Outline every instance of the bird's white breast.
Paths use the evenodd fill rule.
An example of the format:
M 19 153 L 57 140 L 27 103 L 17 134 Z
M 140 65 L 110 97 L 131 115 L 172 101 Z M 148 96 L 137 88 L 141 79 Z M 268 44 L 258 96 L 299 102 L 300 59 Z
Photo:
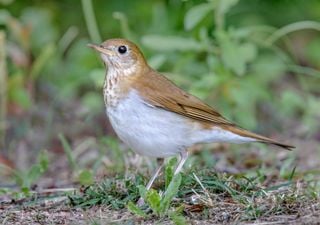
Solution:
M 166 157 L 175 155 L 189 147 L 197 143 L 222 142 L 226 142 L 239 143 L 253 141 L 253 139 L 239 136 L 228 131 L 221 130 L 220 128 L 206 129 L 201 128 L 200 124 L 196 122 L 193 122 L 187 118 L 172 112 L 150 105 L 141 98 L 136 91 L 131 91 L 126 98 L 122 99 L 113 107 L 107 107 L 107 114 L 112 125 L 119 138 L 127 144 L 133 150 L 140 154 L 155 157 Z
M 186 148 L 189 144 L 186 139 L 190 137 L 191 133 L 189 127 L 187 126 L 186 119 L 174 113 L 157 108 L 148 104 L 138 95 L 136 91 L 131 91 L 127 97 L 118 102 L 117 106 L 107 108 L 107 112 L 110 121 L 115 131 L 119 137 L 123 141 L 137 153 L 149 156 L 158 157 L 165 157 L 175 155 Z

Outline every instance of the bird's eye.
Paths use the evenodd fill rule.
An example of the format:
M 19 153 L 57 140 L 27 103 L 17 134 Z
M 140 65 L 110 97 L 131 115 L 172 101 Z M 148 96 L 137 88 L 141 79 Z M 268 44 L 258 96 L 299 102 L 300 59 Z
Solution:
M 118 52 L 121 54 L 123 54 L 127 52 L 127 47 L 125 46 L 119 46 L 118 48 Z

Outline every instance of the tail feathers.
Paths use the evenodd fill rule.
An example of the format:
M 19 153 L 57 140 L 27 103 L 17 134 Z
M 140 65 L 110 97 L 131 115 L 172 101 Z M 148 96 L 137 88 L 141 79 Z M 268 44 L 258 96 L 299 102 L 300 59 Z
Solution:
M 261 140 L 260 142 L 274 145 L 278 146 L 290 151 L 294 148 L 296 147 L 291 145 L 285 144 L 271 139 L 265 138 L 268 140 Z
M 236 127 L 231 126 L 224 128 L 232 132 L 241 136 L 247 137 L 251 138 L 256 139 L 257 143 L 258 142 L 275 145 L 291 151 L 295 146 L 285 144 L 277 141 L 270 138 L 265 137 L 243 129 Z

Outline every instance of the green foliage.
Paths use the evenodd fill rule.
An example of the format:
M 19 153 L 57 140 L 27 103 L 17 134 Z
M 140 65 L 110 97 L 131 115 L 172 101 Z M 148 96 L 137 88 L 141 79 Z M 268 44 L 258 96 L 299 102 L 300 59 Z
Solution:
M 142 39 L 142 43 L 146 46 L 154 50 L 159 51 L 197 51 L 195 52 L 200 51 L 203 49 L 202 45 L 195 40 L 194 39 L 175 36 L 171 36 L 151 35 L 144 35 Z
M 76 156 L 73 131 L 80 128 L 72 122 L 83 121 L 83 115 L 97 119 L 104 116 L 101 88 L 105 74 L 105 69 L 98 56 L 85 46 L 90 42 L 100 42 L 100 38 L 126 37 L 140 45 L 151 67 L 163 72 L 180 86 L 215 106 L 230 119 L 249 129 L 267 129 L 273 127 L 278 130 L 287 123 L 299 124 L 301 136 L 313 137 L 319 131 L 319 89 L 320 69 L 319 20 L 319 1 L 311 0 L 306 5 L 304 1 L 258 1 L 254 0 L 166 1 L 103 1 L 99 2 L 85 1 L 80 4 L 51 0 L 46 2 L 8 1 L 0 13 L 0 27 L 6 32 L 8 60 L 8 108 L 10 119 L 8 152 L 16 151 L 13 141 L 29 139 L 27 134 L 32 133 L 33 125 L 42 127 L 43 123 L 38 116 L 43 108 L 52 108 L 47 112 L 59 120 L 65 113 L 72 116 L 71 122 L 53 129 L 48 125 L 46 137 L 52 143 L 58 133 L 66 134 L 58 136 L 66 156 L 75 182 L 90 186 L 69 198 L 74 206 L 89 207 L 103 203 L 114 209 L 127 207 L 131 212 L 142 217 L 157 215 L 170 218 L 176 224 L 186 224 L 181 207 L 176 207 L 175 197 L 186 199 L 195 192 L 203 196 L 204 190 L 190 174 L 173 176 L 175 159 L 170 160 L 166 166 L 163 185 L 164 195 L 155 190 L 145 191 L 145 179 L 138 174 L 131 179 L 123 176 L 107 179 L 100 184 L 93 183 L 98 168 L 103 164 L 103 155 L 113 162 L 106 166 L 108 172 L 124 174 L 125 162 L 119 143 L 115 138 L 105 137 L 105 132 L 95 131 L 92 127 L 106 127 L 97 120 L 93 120 L 85 135 L 97 137 L 95 146 L 100 152 L 92 165 L 81 165 Z M 294 154 L 281 163 L 278 181 L 265 187 L 270 168 L 260 168 L 234 175 L 218 174 L 206 171 L 197 171 L 197 175 L 206 190 L 218 200 L 233 201 L 246 211 L 241 214 L 241 220 L 251 220 L 262 216 L 275 215 L 290 209 L 291 205 L 319 199 L 318 171 L 298 171 L 296 155 Z M 48 168 L 48 158 L 45 152 L 39 155 L 36 164 L 22 171 L 15 171 L 13 176 L 22 191 L 16 194 L 20 196 L 30 195 L 30 189 Z M 141 209 L 134 205 L 139 195 L 143 196 L 152 213 Z M 206 155 L 202 155 L 210 169 L 218 162 L 220 156 L 213 160 Z M 306 188 L 298 191 L 296 179 L 305 181 Z M 10 190 L 0 188 L 0 193 L 7 194 Z M 16 118 L 16 111 L 22 118 Z M 66 8 L 74 9 L 65 13 Z M 80 19 L 82 14 L 86 24 Z
M 85 208 L 100 204 L 109 205 L 114 209 L 121 209 L 125 207 L 129 202 L 134 202 L 139 198 L 139 193 L 138 186 L 142 184 L 143 180 L 141 175 L 136 175 L 133 180 L 127 179 L 122 176 L 118 176 L 111 179 L 107 179 L 100 183 L 91 185 L 86 188 L 81 192 L 75 195 L 69 195 L 70 203 L 74 206 L 81 207 Z M 129 206 L 131 208 L 134 212 L 134 207 Z
M 233 41 L 231 35 L 222 31 L 217 31 L 217 39 L 219 42 L 221 49 L 221 59 L 224 65 L 234 73 L 237 75 L 243 75 L 246 71 L 246 65 L 250 62 L 256 58 L 256 50 L 257 52 L 255 45 L 252 43 L 242 43 L 244 44 L 237 43 L 237 39 Z
M 72 171 L 72 172 L 76 174 L 76 181 L 77 181 L 82 185 L 90 185 L 94 183 L 94 174 L 92 170 L 91 169 L 81 168 L 80 165 L 78 165 L 76 161 L 76 157 L 74 155 L 72 148 L 69 143 L 66 139 L 63 134 L 59 133 L 58 136 L 61 142 L 63 148 L 68 160 L 69 165 Z M 96 162 L 99 163 L 99 162 L 100 161 Z
M 26 171 L 15 171 L 15 175 L 17 180 L 17 183 L 20 184 L 20 187 L 28 189 L 32 186 L 31 185 L 35 183 L 40 177 L 40 176 L 44 174 L 48 168 L 49 160 L 48 161 L 48 156 L 46 151 L 41 151 L 39 155 L 36 163 L 31 166 L 31 168 Z
M 180 185 L 182 181 L 182 175 L 178 174 L 172 178 L 168 186 L 165 190 L 164 194 L 153 189 L 146 190 L 144 182 L 141 175 L 137 175 L 130 179 L 119 176 L 111 179 L 107 179 L 103 182 L 98 184 L 91 184 L 81 192 L 75 195 L 70 195 L 69 198 L 72 205 L 82 207 L 90 207 L 99 204 L 109 205 L 114 209 L 120 209 L 126 206 L 130 212 L 141 217 L 148 217 L 151 215 L 155 215 L 161 218 L 168 217 L 177 224 L 181 224 L 184 219 L 181 215 L 182 211 L 181 206 L 175 209 L 169 208 L 172 206 L 174 197 L 176 197 L 179 191 Z M 152 214 L 149 213 L 141 209 L 132 202 L 138 201 L 137 200 L 140 195 L 146 201 L 146 206 L 150 207 Z M 172 171 L 175 160 L 171 160 L 166 166 L 166 171 Z
M 123 177 L 110 178 L 99 184 L 94 184 L 87 188 L 81 193 L 77 195 L 70 196 L 71 203 L 75 206 L 84 207 L 88 207 L 99 204 L 105 204 L 114 209 L 120 209 L 125 207 L 135 215 L 145 219 L 152 218 L 156 215 L 160 221 L 168 217 L 174 224 L 184 224 L 187 222 L 183 214 L 187 211 L 182 204 L 178 203 L 182 201 L 186 204 L 204 205 L 204 207 L 213 207 L 205 205 L 205 198 L 215 198 L 214 204 L 228 204 L 237 205 L 237 213 L 241 220 L 252 220 L 264 216 L 277 215 L 280 213 L 293 213 L 295 205 L 299 206 L 303 201 L 308 202 L 318 201 L 319 197 L 319 181 L 316 181 L 313 176 L 307 177 L 298 173 L 293 169 L 288 176 L 273 184 L 265 185 L 271 177 L 267 175 L 268 171 L 261 167 L 251 175 L 247 174 L 243 175 L 239 174 L 233 175 L 218 173 L 214 173 L 209 170 L 188 171 L 188 173 L 175 176 L 162 196 L 159 192 L 153 189 L 147 191 L 144 186 L 142 177 L 139 175 L 134 176 L 130 179 L 123 179 Z M 134 204 L 140 195 L 144 198 L 146 205 L 141 208 Z M 195 193 L 200 197 L 198 202 L 190 203 L 190 196 Z M 299 182 L 303 182 L 306 188 L 301 189 L 297 186 Z M 301 178 L 298 183 L 292 179 L 297 176 Z M 208 191 L 208 195 L 203 192 L 204 189 Z M 174 196 L 178 198 L 173 201 Z M 287 170 L 283 167 L 283 171 Z M 193 173 L 197 173 L 196 177 Z
M 173 175 L 173 169 L 177 161 L 176 158 L 171 158 L 166 165 L 165 170 L 165 189 L 163 194 L 153 189 L 147 190 L 144 185 L 139 185 L 138 187 L 140 195 L 144 200 L 147 205 L 153 211 L 151 212 L 161 218 L 167 216 L 176 224 L 182 224 L 185 220 L 183 216 L 181 216 L 181 210 L 169 210 L 170 206 L 172 203 L 174 197 L 178 194 L 179 190 L 182 180 L 181 174 Z M 127 206 L 130 211 L 135 214 L 139 216 L 145 217 L 148 215 L 137 206 L 135 206 L 131 201 Z
M 75 159 L 73 155 L 71 146 L 70 145 L 66 139 L 63 135 L 64 134 L 60 134 L 58 135 L 61 142 L 66 155 L 68 159 L 69 164 L 70 166 L 73 170 L 76 169 L 77 165 Z
M 176 210 L 174 211 L 169 213 L 169 217 L 174 224 L 177 225 L 183 225 L 188 224 L 186 218 L 180 214 L 182 213 L 178 211 L 180 210 Z
M 165 167 L 165 188 L 167 189 L 172 180 L 173 176 L 174 176 L 175 166 L 177 163 L 177 159 L 178 158 L 174 157 L 170 159 L 167 163 Z
M 89 170 L 84 170 L 80 172 L 78 178 L 78 179 L 80 183 L 80 184 L 85 185 L 90 185 L 94 183 L 94 178 L 92 172 Z
M 132 202 L 129 202 L 127 205 L 128 210 L 132 213 L 138 216 L 145 217 L 147 216 L 145 212 L 138 207 L 137 205 Z
M 125 162 L 123 154 L 120 148 L 118 139 L 111 137 L 105 137 L 107 138 L 102 138 L 102 140 L 103 146 L 107 147 L 110 154 L 110 157 L 114 163 L 114 165 L 111 169 L 116 173 L 124 171 L 125 167 Z
M 210 3 L 204 3 L 202 4 L 196 5 L 186 12 L 186 14 L 184 18 L 184 26 L 186 30 L 190 30 L 192 29 L 202 21 L 209 13 L 209 12 L 213 10 L 214 4 Z
M 161 215 L 162 215 L 167 212 L 167 211 L 169 208 L 171 202 L 178 192 L 181 184 L 181 174 L 178 174 L 174 176 L 170 183 L 168 187 L 165 191 L 164 195 L 160 202 L 160 208 L 159 206 L 160 214 Z
M 146 202 L 151 209 L 153 213 L 161 217 L 167 215 L 170 204 L 177 193 L 178 193 L 181 182 L 181 174 L 176 174 L 178 175 L 174 176 L 165 192 L 164 192 L 163 196 L 155 190 L 154 189 L 146 190 L 144 186 L 139 186 L 140 194 L 141 196 Z
M 36 183 L 43 174 L 47 171 L 49 164 L 48 154 L 46 150 L 43 150 L 38 154 L 36 162 L 29 168 L 25 170 L 11 169 L 5 167 L 4 165 L 0 164 L 0 168 L 4 170 L 9 170 L 11 171 L 13 175 L 13 179 L 14 179 L 17 185 L 19 185 L 20 191 L 14 192 L 14 196 L 18 198 L 28 196 L 30 196 L 31 189 L 32 185 L 36 184 Z M 1 189 L 0 192 L 5 190 L 5 193 L 11 193 L 12 191 Z

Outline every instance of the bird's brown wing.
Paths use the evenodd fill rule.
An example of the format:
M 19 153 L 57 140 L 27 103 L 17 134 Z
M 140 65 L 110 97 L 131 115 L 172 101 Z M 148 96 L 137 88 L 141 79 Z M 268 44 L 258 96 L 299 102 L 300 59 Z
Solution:
M 217 126 L 230 131 L 241 136 L 253 138 L 261 142 L 277 145 L 290 150 L 294 146 L 287 145 L 269 138 L 256 134 L 238 127 L 233 123 L 224 118 L 219 112 L 206 104 L 196 97 L 191 95 L 179 88 L 173 83 L 165 77 L 155 71 L 151 70 L 146 74 L 142 74 L 143 79 L 139 79 L 139 82 L 134 82 L 134 88 L 136 88 L 143 97 L 146 102 L 152 105 L 181 115 L 189 118 L 195 121 L 202 122 L 203 126 L 209 128 Z
M 194 96 L 191 95 L 179 88 L 169 80 L 165 77 L 155 71 L 151 71 L 143 79 L 139 79 L 139 82 L 135 82 L 139 87 L 137 88 L 147 102 L 156 107 L 159 107 L 176 113 L 192 119 L 213 125 L 223 125 L 236 126 L 225 118 L 218 112 Z

